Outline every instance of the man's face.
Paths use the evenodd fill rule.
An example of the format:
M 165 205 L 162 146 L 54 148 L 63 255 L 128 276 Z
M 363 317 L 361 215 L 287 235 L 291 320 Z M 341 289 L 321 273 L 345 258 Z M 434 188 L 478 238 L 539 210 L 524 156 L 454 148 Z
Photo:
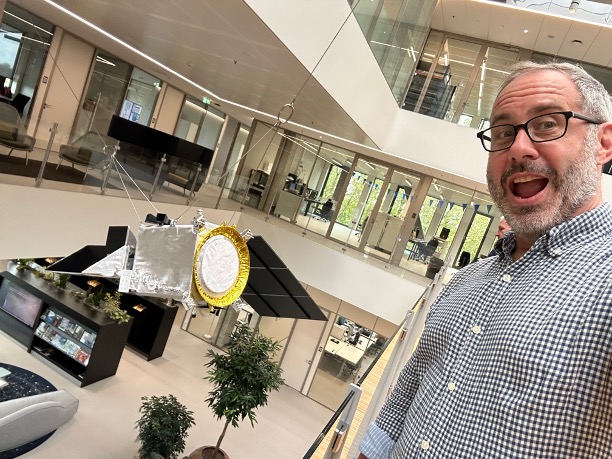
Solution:
M 507 221 L 508 220 L 502 219 L 499 224 L 497 229 L 496 236 L 499 240 L 500 239 L 502 238 L 506 232 L 510 230 L 510 227 Z
M 589 124 L 571 117 L 564 137 L 549 142 L 535 143 L 530 140 L 524 129 L 520 129 L 513 144 L 509 149 L 489 154 L 487 173 L 488 186 L 493 199 L 517 235 L 532 239 L 536 239 L 554 226 L 594 207 L 599 203 L 599 171 L 595 156 L 598 143 L 597 135 L 589 134 Z M 498 97 L 492 111 L 491 126 L 502 124 L 521 124 L 536 116 L 559 111 L 570 111 L 581 112 L 578 89 L 565 74 L 555 71 L 545 70 L 531 72 L 519 77 L 507 86 Z

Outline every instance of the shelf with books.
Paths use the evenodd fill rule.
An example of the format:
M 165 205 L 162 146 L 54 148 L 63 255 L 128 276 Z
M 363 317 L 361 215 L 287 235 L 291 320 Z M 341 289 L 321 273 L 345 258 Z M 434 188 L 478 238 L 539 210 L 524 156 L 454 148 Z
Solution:
M 88 364 L 92 348 L 95 342 L 96 333 L 90 330 L 86 330 L 79 324 L 68 318 L 63 316 L 52 309 L 48 309 L 41 319 L 41 321 L 35 331 L 35 335 L 78 362 L 84 366 Z
M 76 379 L 77 384 L 82 387 L 113 375 L 116 373 L 130 330 L 133 320 L 120 324 L 110 319 L 100 312 L 76 300 L 73 296 L 52 287 L 41 279 L 26 271 L 18 271 L 10 264 L 8 270 L 0 274 L 0 280 L 8 279 L 42 300 L 42 307 L 30 332 L 31 342 L 27 350 L 40 356 Z

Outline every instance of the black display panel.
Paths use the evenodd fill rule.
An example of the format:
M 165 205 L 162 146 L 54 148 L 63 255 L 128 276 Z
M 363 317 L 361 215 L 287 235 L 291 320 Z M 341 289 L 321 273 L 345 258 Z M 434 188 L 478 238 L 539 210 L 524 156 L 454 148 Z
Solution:
M 43 303 L 42 299 L 35 296 L 5 278 L 0 287 L 0 309 L 27 325 L 28 327 L 33 328 L 40 313 Z

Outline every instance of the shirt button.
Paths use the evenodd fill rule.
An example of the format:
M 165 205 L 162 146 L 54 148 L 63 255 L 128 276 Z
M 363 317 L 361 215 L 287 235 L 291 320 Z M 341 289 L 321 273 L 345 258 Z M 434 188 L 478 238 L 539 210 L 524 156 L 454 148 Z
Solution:
M 453 382 L 449 382 L 447 386 L 448 391 L 452 391 L 451 392 L 455 390 L 456 388 L 456 384 Z
M 430 447 L 430 442 L 427 440 L 422 440 L 421 445 L 422 450 L 427 451 Z
M 474 325 L 471 329 L 471 330 L 473 334 L 477 335 L 481 333 L 481 327 L 478 325 Z
M 508 274 L 504 274 L 502 277 L 502 280 L 505 282 L 510 282 L 512 280 L 512 276 Z

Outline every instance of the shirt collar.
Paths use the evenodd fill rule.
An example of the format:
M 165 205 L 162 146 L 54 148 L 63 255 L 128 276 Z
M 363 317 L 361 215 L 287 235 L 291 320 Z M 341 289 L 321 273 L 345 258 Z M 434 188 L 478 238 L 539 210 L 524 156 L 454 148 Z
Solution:
M 554 257 L 559 256 L 573 247 L 584 243 L 588 241 L 593 241 L 606 236 L 612 233 L 612 207 L 606 202 L 593 209 L 583 213 L 554 227 L 536 241 L 530 250 L 539 249 L 547 251 L 549 255 Z M 501 239 L 497 241 L 494 247 L 497 253 L 510 257 L 515 247 L 515 234 L 511 229 Z

